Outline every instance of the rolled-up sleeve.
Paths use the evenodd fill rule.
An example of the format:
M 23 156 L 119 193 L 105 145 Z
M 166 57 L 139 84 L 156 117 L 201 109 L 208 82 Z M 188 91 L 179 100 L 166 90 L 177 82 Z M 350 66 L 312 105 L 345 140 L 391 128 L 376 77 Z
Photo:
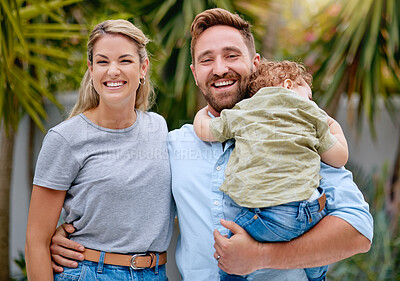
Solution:
M 354 184 L 352 173 L 344 168 L 334 168 L 321 162 L 321 168 L 320 173 L 322 178 L 319 186 L 325 191 L 327 198 L 326 206 L 327 206 L 328 215 L 336 216 L 346 221 L 372 242 L 373 236 L 373 218 L 369 211 L 369 204 L 366 202 L 362 193 L 355 183 Z

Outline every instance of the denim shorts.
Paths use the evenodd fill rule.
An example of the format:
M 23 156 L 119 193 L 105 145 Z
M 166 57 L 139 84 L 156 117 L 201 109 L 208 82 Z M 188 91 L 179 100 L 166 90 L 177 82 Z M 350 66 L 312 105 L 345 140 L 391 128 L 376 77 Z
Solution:
M 79 264 L 77 268 L 70 268 L 64 267 L 64 272 L 54 275 L 54 280 L 57 281 L 118 281 L 167 281 L 168 279 L 166 275 L 166 269 L 165 265 L 158 266 L 158 272 L 156 272 L 156 268 L 147 268 L 139 270 L 135 270 L 130 267 L 105 264 L 88 261 L 84 261 L 77 263 Z
M 320 208 L 318 199 L 311 202 L 305 201 L 293 202 L 281 205 L 264 208 L 243 208 L 237 216 L 235 222 L 242 227 L 256 240 L 260 242 L 276 242 L 289 241 L 303 234 L 319 222 L 327 213 L 326 208 L 319 212 Z M 319 267 L 304 269 L 309 280 L 316 281 L 325 280 L 325 276 L 327 271 L 328 266 Z M 253 280 L 254 274 L 243 276 L 236 276 L 228 275 L 224 272 L 220 272 L 221 277 L 220 281 Z M 321 193 L 321 197 L 323 193 L 322 189 L 319 189 Z M 230 238 L 233 233 L 229 233 Z
M 245 229 L 254 239 L 260 242 L 276 242 L 289 241 L 301 235 L 310 229 L 322 219 L 326 214 L 326 208 L 319 212 L 320 207 L 317 199 L 311 202 L 306 201 L 294 202 L 266 208 L 253 208 L 255 209 L 242 208 L 241 212 L 236 216 L 235 222 Z

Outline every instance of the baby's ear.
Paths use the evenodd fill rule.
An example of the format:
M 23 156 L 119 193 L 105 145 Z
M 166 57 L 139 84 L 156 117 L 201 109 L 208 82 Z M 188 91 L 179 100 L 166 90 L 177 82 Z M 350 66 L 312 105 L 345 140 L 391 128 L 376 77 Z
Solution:
M 291 89 L 293 88 L 293 81 L 290 79 L 286 79 L 283 84 L 284 88 Z

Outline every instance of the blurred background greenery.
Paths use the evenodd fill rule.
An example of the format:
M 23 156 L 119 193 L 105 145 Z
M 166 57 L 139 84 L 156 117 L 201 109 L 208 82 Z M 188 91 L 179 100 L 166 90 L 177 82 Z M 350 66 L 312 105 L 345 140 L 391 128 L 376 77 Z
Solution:
M 170 130 L 192 121 L 196 110 L 205 104 L 195 85 L 190 69 L 190 25 L 195 15 L 208 8 L 219 7 L 236 12 L 252 23 L 257 49 L 262 56 L 271 59 L 290 59 L 304 62 L 314 75 L 313 93 L 316 100 L 334 118 L 341 100 L 345 99 L 357 109 L 355 114 L 348 114 L 348 120 L 358 132 L 368 129 L 373 140 L 376 136 L 374 121 L 379 111 L 379 105 L 382 101 L 390 114 L 396 115 L 399 109 L 393 101 L 400 91 L 400 2 L 396 0 L 219 0 L 136 0 L 101 0 L 38 0 L 32 1 L 10 0 L 0 0 L 0 114 L 2 135 L 0 157 L 0 280 L 9 280 L 9 202 L 14 142 L 19 123 L 24 116 L 29 115 L 31 132 L 37 127 L 44 131 L 44 121 L 47 117 L 44 101 L 51 101 L 63 110 L 55 94 L 77 89 L 86 67 L 85 45 L 88 33 L 95 24 L 103 20 L 121 18 L 128 19 L 141 28 L 152 40 L 149 46 L 152 66 L 152 81 L 156 84 L 157 104 L 152 110 L 162 114 L 167 120 Z M 356 166 L 349 166 L 371 207 L 375 222 L 375 236 L 371 251 L 367 254 L 354 256 L 331 267 L 329 280 L 400 280 L 399 198 L 400 194 L 400 144 L 398 142 L 395 160 L 382 171 L 366 174 Z M 18 263 L 23 268 L 23 258 Z

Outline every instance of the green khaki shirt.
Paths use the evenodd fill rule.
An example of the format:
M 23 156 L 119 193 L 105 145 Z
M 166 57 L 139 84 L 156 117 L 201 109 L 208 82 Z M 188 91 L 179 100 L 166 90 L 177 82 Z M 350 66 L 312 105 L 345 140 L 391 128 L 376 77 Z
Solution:
M 230 157 L 225 173 L 225 180 L 220 189 L 230 196 L 240 206 L 251 208 L 260 208 L 284 204 L 308 199 L 319 185 L 320 154 L 331 148 L 338 140 L 330 133 L 326 113 L 322 110 L 312 101 L 300 97 L 296 92 L 279 87 L 268 87 L 260 89 L 253 97 L 237 103 L 234 108 L 222 111 L 220 117 L 212 119 L 210 125 L 212 134 L 220 142 L 224 142 L 229 139 L 235 138 L 235 148 Z

